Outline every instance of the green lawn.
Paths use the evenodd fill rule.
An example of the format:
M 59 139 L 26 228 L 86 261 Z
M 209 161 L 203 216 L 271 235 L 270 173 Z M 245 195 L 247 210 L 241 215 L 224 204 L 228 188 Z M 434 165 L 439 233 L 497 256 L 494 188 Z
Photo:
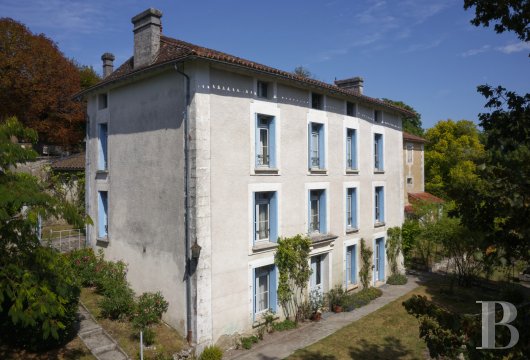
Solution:
M 480 305 L 475 303 L 478 300 L 498 300 L 498 295 L 496 291 L 490 291 L 475 287 L 459 287 L 455 285 L 454 291 L 451 292 L 447 279 L 435 275 L 421 286 L 375 312 L 345 327 L 326 338 L 304 349 L 300 349 L 287 359 L 292 360 L 311 360 L 321 359 L 325 360 L 346 359 L 388 359 L 392 360 L 403 359 L 425 359 L 428 351 L 424 342 L 419 338 L 418 321 L 404 310 L 402 302 L 415 294 L 426 296 L 439 305 L 456 312 L 463 313 L 480 313 Z

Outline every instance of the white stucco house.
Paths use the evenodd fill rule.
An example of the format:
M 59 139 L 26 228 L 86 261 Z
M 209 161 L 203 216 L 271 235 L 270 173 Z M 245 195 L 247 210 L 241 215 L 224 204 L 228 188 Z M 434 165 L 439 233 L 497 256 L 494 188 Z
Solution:
M 86 188 L 87 209 L 94 222 L 88 229 L 87 242 L 96 249 L 103 248 L 107 258 L 125 260 L 129 266 L 128 279 L 136 291 L 161 291 L 170 304 L 165 320 L 199 346 L 215 343 L 221 335 L 249 331 L 267 308 L 282 314 L 276 298 L 277 272 L 273 263 L 277 238 L 308 233 L 313 242 L 310 262 L 313 272 L 309 286 L 324 292 L 338 283 L 349 289 L 357 287 L 360 241 L 362 237 L 374 250 L 374 286 L 383 283 L 388 274 L 384 248 L 387 228 L 402 225 L 404 200 L 401 117 L 410 113 L 363 94 L 362 79 L 354 78 L 329 84 L 161 35 L 161 11 L 149 9 L 131 19 L 134 26 L 134 55 L 113 72 L 112 54 L 103 55 L 105 79 L 79 95 L 88 101 Z

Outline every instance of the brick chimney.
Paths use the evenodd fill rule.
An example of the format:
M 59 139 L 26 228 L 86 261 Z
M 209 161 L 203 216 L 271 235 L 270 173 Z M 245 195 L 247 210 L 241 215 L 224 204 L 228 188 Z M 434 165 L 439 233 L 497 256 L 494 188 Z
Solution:
M 363 93 L 363 85 L 364 81 L 363 78 L 359 77 L 355 77 L 351 78 L 342 80 L 335 80 L 335 85 L 342 89 L 351 90 L 357 93 L 362 95 Z
M 135 69 L 152 64 L 159 51 L 160 45 L 161 23 L 162 11 L 153 8 L 149 8 L 131 19 L 134 26 L 134 67 Z
M 103 61 L 103 78 L 105 78 L 112 74 L 113 70 L 113 62 L 115 59 L 114 55 L 111 53 L 105 53 L 101 56 L 101 60 Z

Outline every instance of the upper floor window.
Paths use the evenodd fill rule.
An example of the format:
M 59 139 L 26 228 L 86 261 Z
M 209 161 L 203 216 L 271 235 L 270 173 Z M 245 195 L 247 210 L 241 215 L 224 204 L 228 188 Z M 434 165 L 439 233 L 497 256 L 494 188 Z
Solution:
M 374 110 L 374 121 L 377 122 L 381 122 L 382 120 L 382 111 L 378 110 Z
M 375 212 L 375 223 L 376 225 L 385 223 L 384 222 L 384 187 L 382 186 L 379 186 L 375 187 L 375 196 L 374 201 L 375 209 L 374 214 Z
M 346 102 L 346 115 L 349 116 L 356 116 L 356 104 L 351 102 Z
M 309 190 L 309 233 L 327 233 L 326 218 L 326 194 L 325 190 Z
M 258 114 L 256 120 L 256 166 L 259 167 L 274 168 L 276 165 L 275 156 L 276 152 L 275 145 L 276 141 L 275 136 L 275 124 L 274 117 Z
M 348 188 L 346 195 L 346 230 L 355 230 L 358 228 L 357 221 L 357 195 L 356 188 Z
M 311 93 L 311 106 L 313 109 L 317 109 L 322 110 L 324 105 L 323 102 L 323 95 L 316 93 Z
M 256 192 L 254 200 L 255 207 L 254 216 L 254 226 L 255 232 L 254 239 L 254 243 L 271 241 L 272 242 L 276 242 L 278 237 L 278 220 L 277 192 Z
M 409 143 L 407 143 L 407 149 L 406 153 L 407 157 L 407 162 L 408 164 L 412 164 L 413 162 L 413 144 Z
M 257 80 L 257 96 L 260 98 L 269 98 L 270 93 L 269 88 L 269 83 L 262 81 Z
M 108 132 L 108 128 L 106 123 L 102 123 L 98 125 L 98 166 L 97 170 L 107 170 L 108 163 L 107 160 L 107 152 Z
M 374 169 L 377 171 L 383 171 L 384 169 L 383 142 L 383 135 L 381 134 L 376 134 L 378 133 L 374 134 Z
M 309 123 L 309 169 L 325 169 L 325 148 L 324 125 L 317 123 Z
M 98 108 L 99 110 L 106 109 L 108 106 L 108 95 L 105 93 L 98 95 Z
M 347 129 L 346 132 L 346 170 L 353 170 L 357 169 L 356 139 L 356 129 Z
M 269 309 L 276 313 L 277 294 L 276 277 L 276 269 L 274 265 L 267 266 L 261 267 L 254 269 L 253 279 L 254 281 L 253 288 L 253 312 L 254 318 L 259 315 L 268 311 Z
M 106 238 L 108 235 L 108 195 L 107 191 L 98 191 L 98 213 L 97 230 L 97 234 L 98 238 Z

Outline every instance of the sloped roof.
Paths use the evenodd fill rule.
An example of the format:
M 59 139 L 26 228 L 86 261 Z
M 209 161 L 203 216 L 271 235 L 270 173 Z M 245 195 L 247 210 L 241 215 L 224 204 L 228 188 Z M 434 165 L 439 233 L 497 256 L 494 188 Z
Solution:
M 427 192 L 420 192 L 416 193 L 408 193 L 408 198 L 410 203 L 418 202 L 439 203 L 444 203 L 444 200 L 441 199 Z
M 76 154 L 57 160 L 51 164 L 51 168 L 56 171 L 85 171 L 85 152 Z
M 411 134 L 407 132 L 403 131 L 403 140 L 414 142 L 418 142 L 425 143 L 426 141 L 427 140 L 423 138 L 416 135 Z
M 121 80 L 138 73 L 170 63 L 191 59 L 201 59 L 240 67 L 297 82 L 304 85 L 316 87 L 325 90 L 337 93 L 396 112 L 400 113 L 405 116 L 410 116 L 414 115 L 413 113 L 385 102 L 379 99 L 366 96 L 347 89 L 342 89 L 337 86 L 313 79 L 299 76 L 293 73 L 277 69 L 232 55 L 179 40 L 164 36 L 160 36 L 160 49 L 158 55 L 152 64 L 134 70 L 133 61 L 133 57 L 129 58 L 110 75 L 96 85 L 77 94 L 76 97 L 80 97 L 102 86 Z

